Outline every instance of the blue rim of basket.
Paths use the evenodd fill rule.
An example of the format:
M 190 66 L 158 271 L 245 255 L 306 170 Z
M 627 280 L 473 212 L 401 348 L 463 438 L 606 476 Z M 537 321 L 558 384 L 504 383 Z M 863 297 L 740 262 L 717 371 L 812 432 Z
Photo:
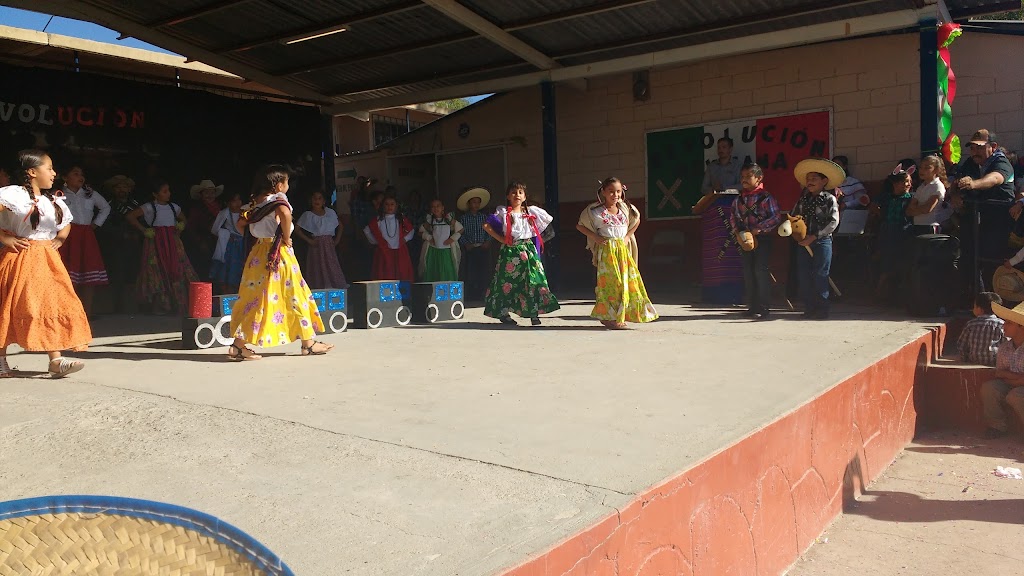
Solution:
M 191 509 L 175 505 L 139 499 L 105 496 L 68 495 L 42 497 L 0 502 L 0 520 L 43 514 L 75 513 L 90 514 L 111 514 L 165 522 L 194 531 L 231 547 L 255 563 L 263 570 L 273 576 L 295 576 L 279 557 L 243 531 L 213 516 Z

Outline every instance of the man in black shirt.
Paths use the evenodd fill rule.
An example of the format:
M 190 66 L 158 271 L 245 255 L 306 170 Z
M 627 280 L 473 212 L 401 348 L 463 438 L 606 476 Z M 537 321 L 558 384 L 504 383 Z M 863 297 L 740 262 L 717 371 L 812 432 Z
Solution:
M 962 262 L 971 276 L 972 285 L 981 282 L 980 290 L 989 284 L 995 269 L 1009 252 L 1008 240 L 1012 225 L 1010 209 L 1019 210 L 1011 207 L 1015 200 L 1013 167 L 1004 153 L 998 149 L 995 134 L 983 129 L 976 132 L 969 141 L 970 155 L 959 166 L 959 178 L 955 184 L 967 203 L 966 208 L 968 227 L 961 239 L 964 245 Z M 981 280 L 974 276 L 974 244 L 977 240 L 978 269 Z

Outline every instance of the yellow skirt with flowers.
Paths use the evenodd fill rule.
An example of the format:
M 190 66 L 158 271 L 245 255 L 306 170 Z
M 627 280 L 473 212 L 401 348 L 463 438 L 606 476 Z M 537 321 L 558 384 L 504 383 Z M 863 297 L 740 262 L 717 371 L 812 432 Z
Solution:
M 238 298 L 232 310 L 231 329 L 233 336 L 259 347 L 271 347 L 287 344 L 296 340 L 309 340 L 314 338 L 316 332 L 324 332 L 324 326 L 309 288 L 303 279 L 292 248 L 282 245 L 280 249 L 280 261 L 273 273 L 267 269 L 268 255 L 273 239 L 259 239 L 250 252 L 244 266 Z
M 644 323 L 656 320 L 658 315 L 648 296 L 637 266 L 632 256 L 629 243 L 621 238 L 609 238 L 606 243 L 597 246 L 597 285 L 595 289 L 595 305 L 590 316 L 596 319 L 621 323 L 626 322 Z

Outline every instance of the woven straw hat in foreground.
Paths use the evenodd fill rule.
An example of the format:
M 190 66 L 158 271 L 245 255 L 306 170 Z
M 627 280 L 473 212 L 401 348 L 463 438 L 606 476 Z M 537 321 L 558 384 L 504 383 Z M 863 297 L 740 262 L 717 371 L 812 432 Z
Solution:
M 293 576 L 291 570 L 276 556 L 245 533 L 209 515 L 177 506 L 135 499 L 89 496 L 60 496 L 21 500 L 0 503 L 0 576 L 44 575 L 177 576 L 221 575 L 228 576 Z

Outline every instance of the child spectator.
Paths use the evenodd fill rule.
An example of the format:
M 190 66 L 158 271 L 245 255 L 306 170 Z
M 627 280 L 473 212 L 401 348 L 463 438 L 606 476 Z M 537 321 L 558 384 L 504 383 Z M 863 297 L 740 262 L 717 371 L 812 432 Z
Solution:
M 807 227 L 807 236 L 798 244 L 810 250 L 798 250 L 798 265 L 802 298 L 805 304 L 804 317 L 811 319 L 827 319 L 829 315 L 829 278 L 832 256 L 832 234 L 838 226 L 839 218 L 838 203 L 834 195 L 825 193 L 826 189 L 832 188 L 845 180 L 845 171 L 836 163 L 823 159 L 810 158 L 799 162 L 794 169 L 794 174 L 798 181 L 805 184 L 805 188 L 791 214 L 803 217 Z
M 126 298 L 125 292 L 136 283 L 141 257 L 142 236 L 129 223 L 127 215 L 140 206 L 133 196 L 135 181 L 125 175 L 117 175 L 104 182 L 103 189 L 111 207 L 110 215 L 104 227 L 100 228 L 104 261 L 107 269 L 111 292 L 110 296 L 114 312 L 119 313 L 127 311 L 130 298 Z
M 922 159 L 919 171 L 919 176 L 922 183 L 916 190 L 913 197 L 906 210 L 907 216 L 913 217 L 913 235 L 937 234 L 941 225 L 948 216 L 943 206 L 945 199 L 948 182 L 943 161 L 940 157 L 932 155 Z
M 991 366 L 995 366 L 998 346 L 1004 339 L 1004 321 L 994 315 L 992 305 L 997 304 L 1002 305 L 1003 301 L 998 294 L 991 292 L 979 292 L 976 297 L 973 309 L 974 318 L 967 322 L 957 342 L 957 349 L 963 362 Z
M 730 225 L 742 248 L 743 270 L 747 307 L 744 316 L 766 320 L 770 319 L 771 279 L 769 268 L 775 232 L 783 218 L 774 196 L 763 188 L 764 173 L 762 169 L 756 162 L 742 166 L 740 183 L 743 193 L 733 201 L 730 217 Z M 749 244 L 745 244 L 745 238 L 749 238 Z
M 446 212 L 441 199 L 434 199 L 430 205 L 430 213 L 419 229 L 423 241 L 419 262 L 420 281 L 428 282 L 457 281 L 461 254 L 458 242 L 462 233 L 462 226 L 452 213 Z
M 992 307 L 994 314 L 1004 321 L 1004 333 L 1009 339 L 999 343 L 996 355 L 996 378 L 982 384 L 981 392 L 985 418 L 989 427 L 984 436 L 991 439 L 1005 436 L 1008 430 L 1007 414 L 1003 406 L 1004 401 L 1020 418 L 1024 417 L 1024 303 L 1016 305 L 1012 310 L 993 302 Z
M 190 189 L 190 196 L 192 201 L 187 212 L 187 224 L 182 236 L 188 257 L 199 277 L 205 280 L 209 278 L 210 268 L 212 264 L 212 255 L 215 249 L 215 241 L 209 232 L 218 216 L 224 207 L 218 200 L 219 196 L 223 193 L 224 185 L 216 185 L 210 180 L 202 180 L 199 184 L 193 185 Z
M 337 246 L 341 243 L 343 228 L 334 209 L 327 206 L 326 197 L 322 191 L 315 191 L 310 198 L 311 210 L 302 214 L 297 223 L 296 232 L 310 247 L 306 261 L 306 273 L 309 285 L 315 289 L 346 289 L 348 285 L 338 259 Z
M 879 279 L 875 294 L 882 299 L 891 296 L 896 284 L 893 280 L 900 275 L 900 262 L 905 242 L 910 235 L 910 220 L 907 215 L 912 196 L 911 192 L 913 184 L 911 175 L 900 163 L 885 180 L 885 189 L 880 196 L 875 210 L 880 213 L 881 219 L 878 235 Z
M 833 158 L 834 162 L 842 167 L 847 175 L 843 182 L 835 190 L 837 199 L 842 209 L 865 209 L 870 203 L 870 198 L 867 190 L 861 181 L 850 174 L 849 167 L 849 161 L 847 156 L 840 155 Z
M 409 219 L 399 212 L 397 199 L 390 196 L 385 198 L 380 205 L 378 218 L 372 220 L 364 229 L 364 235 L 371 244 L 377 246 L 374 252 L 371 278 L 375 280 L 399 280 L 412 282 L 415 278 L 407 243 L 415 236 L 415 229 Z
M 490 240 L 483 227 L 486 217 L 479 209 L 490 201 L 489 191 L 483 188 L 476 187 L 466 191 L 458 198 L 457 207 L 465 213 L 459 218 L 464 230 L 459 241 L 465 254 L 464 263 L 465 297 L 467 301 L 481 301 L 488 281 L 489 255 Z
M 239 288 L 245 259 L 245 236 L 238 228 L 237 223 L 241 215 L 242 200 L 239 191 L 222 193 L 218 201 L 226 206 L 217 216 L 212 225 L 211 232 L 217 239 L 216 245 L 212 257 L 212 262 L 210 270 L 211 281 L 217 283 L 221 294 L 236 294 Z
M 149 305 L 154 314 L 161 315 L 184 311 L 187 306 L 188 284 L 198 280 L 179 235 L 185 228 L 185 218 L 179 206 L 170 202 L 171 194 L 169 186 L 166 182 L 156 181 L 153 185 L 151 202 L 144 204 L 127 215 L 128 222 L 143 234 L 144 238 L 139 279 L 136 287 L 140 301 Z

